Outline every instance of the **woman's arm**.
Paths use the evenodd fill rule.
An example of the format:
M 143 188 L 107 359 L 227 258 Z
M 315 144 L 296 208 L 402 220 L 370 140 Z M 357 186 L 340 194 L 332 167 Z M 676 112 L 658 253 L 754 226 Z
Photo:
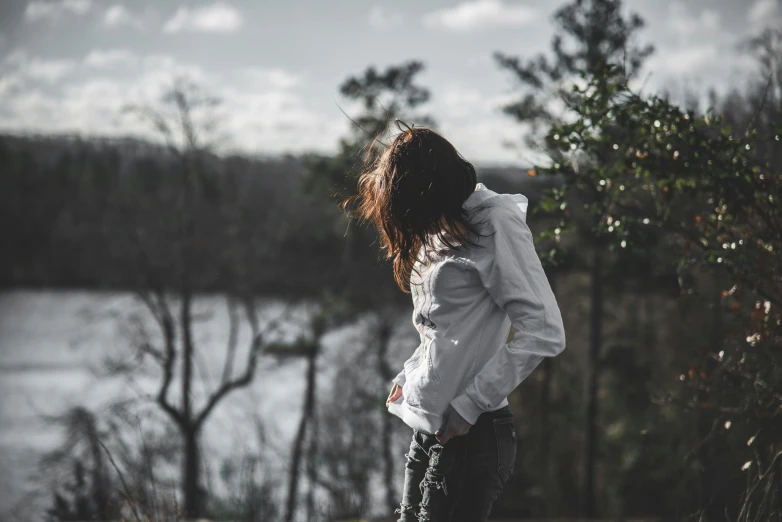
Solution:
M 532 234 L 520 210 L 509 207 L 495 207 L 492 219 L 494 233 L 489 239 L 488 244 L 476 258 L 476 267 L 483 285 L 494 300 L 508 315 L 516 332 L 512 341 L 504 345 L 479 371 L 463 393 L 451 401 L 451 405 L 469 424 L 474 424 L 480 413 L 494 409 L 537 367 L 544 357 L 553 357 L 562 352 L 566 345 L 564 326 L 559 308 L 534 246 Z

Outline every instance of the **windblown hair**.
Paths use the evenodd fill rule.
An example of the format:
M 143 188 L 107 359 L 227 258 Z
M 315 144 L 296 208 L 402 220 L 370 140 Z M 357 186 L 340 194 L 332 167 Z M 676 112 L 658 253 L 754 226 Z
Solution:
M 454 240 L 462 245 L 476 246 L 469 238 L 470 232 L 477 233 L 469 219 L 469 214 L 462 206 L 467 197 L 474 191 L 477 181 L 475 168 L 445 138 L 428 128 L 409 126 L 396 119 L 400 131 L 382 154 L 367 157 L 363 171 L 357 181 L 357 193 L 342 201 L 341 208 L 361 223 L 372 222 L 379 232 L 381 248 L 388 259 L 392 259 L 394 279 L 404 293 L 410 293 L 411 276 L 421 247 L 434 248 L 435 237 L 450 248 L 458 247 L 448 240 Z M 353 205 L 354 211 L 346 211 Z

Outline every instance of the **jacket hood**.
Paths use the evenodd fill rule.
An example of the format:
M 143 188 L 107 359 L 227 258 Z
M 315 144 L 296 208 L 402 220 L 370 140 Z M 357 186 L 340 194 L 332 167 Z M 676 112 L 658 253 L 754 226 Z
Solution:
M 464 202 L 462 207 L 468 210 L 480 208 L 487 208 L 500 205 L 512 206 L 516 206 L 521 210 L 524 221 L 526 222 L 526 218 L 528 206 L 528 198 L 520 193 L 510 194 L 498 193 L 488 188 L 482 183 L 478 183 L 477 188 Z

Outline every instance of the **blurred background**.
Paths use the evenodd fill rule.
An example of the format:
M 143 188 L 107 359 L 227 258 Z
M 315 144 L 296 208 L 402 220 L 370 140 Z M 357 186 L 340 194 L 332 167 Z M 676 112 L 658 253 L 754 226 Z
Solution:
M 383 149 L 396 118 L 441 132 L 478 170 L 479 180 L 497 192 L 522 193 L 530 199 L 529 223 L 565 321 L 568 347 L 561 356 L 544 362 L 509 398 L 520 438 L 516 468 L 491 516 L 500 520 L 782 520 L 782 279 L 782 148 L 782 2 L 778 0 L 562 0 L 369 1 L 2 0 L 0 16 L 0 521 L 172 520 L 297 521 L 391 520 L 400 500 L 410 429 L 384 409 L 390 383 L 420 341 L 411 321 L 412 298 L 397 287 L 373 229 L 350 222 L 337 204 L 353 191 L 365 160 Z

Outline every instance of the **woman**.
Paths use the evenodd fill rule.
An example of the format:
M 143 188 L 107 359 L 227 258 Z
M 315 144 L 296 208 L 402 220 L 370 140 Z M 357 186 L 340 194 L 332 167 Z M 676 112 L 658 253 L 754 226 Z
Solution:
M 532 235 L 526 223 L 527 198 L 520 194 L 498 194 L 477 181 L 475 170 L 446 139 L 428 128 L 401 128 L 391 144 L 359 178 L 357 193 L 342 204 L 358 203 L 354 214 L 360 221 L 371 221 L 379 231 L 382 247 L 393 263 L 394 276 L 401 289 L 412 294 L 414 309 L 412 318 L 422 341 L 396 377 L 385 405 L 413 429 L 398 520 L 484 522 L 513 470 L 516 453 L 516 435 L 507 397 L 545 357 L 554 357 L 565 349 L 565 334 L 559 308 L 535 250 Z M 516 331 L 513 340 L 506 343 L 511 324 Z

